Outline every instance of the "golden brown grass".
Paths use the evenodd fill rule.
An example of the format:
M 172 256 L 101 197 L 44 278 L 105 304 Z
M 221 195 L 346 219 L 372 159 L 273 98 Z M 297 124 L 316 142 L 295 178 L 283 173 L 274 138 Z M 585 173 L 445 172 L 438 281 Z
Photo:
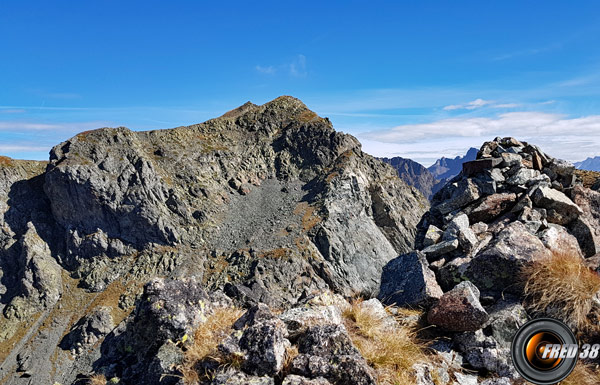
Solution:
M 184 360 L 182 364 L 179 368 L 182 374 L 183 378 L 185 384 L 197 384 L 200 380 L 209 376 L 209 373 L 198 373 L 197 367 L 200 362 L 207 359 L 212 359 L 225 364 L 225 357 L 221 357 L 216 349 L 219 343 L 230 334 L 233 323 L 242 315 L 243 311 L 236 308 L 217 308 L 212 315 L 208 316 L 206 322 L 202 323 L 194 333 L 192 343 L 187 346 L 184 353 Z
M 583 363 L 578 363 L 573 371 L 566 379 L 559 383 L 561 385 L 595 385 L 600 384 L 600 374 L 597 367 L 581 364 Z
M 385 325 L 384 321 L 360 306 L 361 300 L 356 300 L 344 312 L 345 323 L 352 340 L 362 355 L 375 370 L 378 378 L 378 383 L 382 385 L 410 385 L 415 384 L 412 366 L 417 363 L 429 361 L 429 357 L 424 353 L 424 347 L 416 341 L 415 333 L 411 328 L 404 326 L 389 327 Z
M 107 381 L 106 377 L 102 374 L 94 374 L 88 378 L 87 384 L 90 385 L 106 385 Z
M 526 302 L 529 309 L 535 312 L 540 312 L 559 319 L 581 331 L 589 326 L 588 317 L 593 306 L 593 297 L 600 289 L 600 278 L 598 274 L 586 267 L 581 257 L 571 253 L 556 253 L 551 257 L 534 263 L 523 268 L 522 272 L 525 283 L 525 294 L 527 298 Z

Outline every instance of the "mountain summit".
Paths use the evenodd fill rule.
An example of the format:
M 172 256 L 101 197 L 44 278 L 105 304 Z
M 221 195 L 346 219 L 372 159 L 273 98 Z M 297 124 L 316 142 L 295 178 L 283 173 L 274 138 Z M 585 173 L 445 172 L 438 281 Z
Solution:
M 3 160 L 1 164 L 0 268 L 4 276 L 0 282 L 0 378 L 9 377 L 9 384 L 21 374 L 7 372 L 16 366 L 38 383 L 74 383 L 77 373 L 102 372 L 121 378 L 124 383 L 157 383 L 168 370 L 149 371 L 153 358 L 176 334 L 156 335 L 166 320 L 145 315 L 159 310 L 137 306 L 145 284 L 156 277 L 191 279 L 211 293 L 221 293 L 243 308 L 260 303 L 284 308 L 327 288 L 350 297 L 358 293 L 373 297 L 379 289 L 381 269 L 390 260 L 414 247 L 416 226 L 429 204 L 425 198 L 398 178 L 392 168 L 362 152 L 360 144 L 354 137 L 335 131 L 328 119 L 319 117 L 299 100 L 285 95 L 261 106 L 248 103 L 206 123 L 165 130 L 134 132 L 124 127 L 98 129 L 81 133 L 51 149 L 49 163 Z M 201 313 L 179 309 L 178 327 L 191 324 Z M 101 346 L 94 343 L 118 326 Z M 208 298 L 185 299 L 195 304 Z M 160 290 L 157 286 L 146 286 L 147 290 Z

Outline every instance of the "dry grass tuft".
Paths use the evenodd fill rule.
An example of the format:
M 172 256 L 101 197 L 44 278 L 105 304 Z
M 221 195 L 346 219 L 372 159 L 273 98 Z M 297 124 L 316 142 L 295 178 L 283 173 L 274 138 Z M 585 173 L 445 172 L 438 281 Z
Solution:
M 550 258 L 538 261 L 523 268 L 522 272 L 525 283 L 525 294 L 527 298 L 526 303 L 530 310 L 546 314 L 552 317 L 560 319 L 581 331 L 589 328 L 588 316 L 593 307 L 593 298 L 600 289 L 600 278 L 598 274 L 586 267 L 582 258 L 572 253 L 556 253 Z
M 416 342 L 415 333 L 411 328 L 399 325 L 394 327 L 387 326 L 385 321 L 360 306 L 361 300 L 355 300 L 349 308 L 344 311 L 345 323 L 353 342 L 366 360 L 376 371 L 379 385 L 405 385 L 416 384 L 412 368 L 414 364 L 431 361 L 424 351 L 424 347 Z
M 600 384 L 600 374 L 597 367 L 590 366 L 578 363 L 573 371 L 566 379 L 559 383 L 561 385 L 595 385 Z
M 183 378 L 185 384 L 197 384 L 200 380 L 208 377 L 210 373 L 198 373 L 197 367 L 200 362 L 208 359 L 212 359 L 224 364 L 224 357 L 220 356 L 217 350 L 219 343 L 231 333 L 232 326 L 235 321 L 241 317 L 243 311 L 236 308 L 217 308 L 212 315 L 208 316 L 206 322 L 200 325 L 194 334 L 192 344 L 188 345 L 184 353 L 184 360 L 182 364 L 179 368 L 182 374 Z
M 89 385 L 106 385 L 107 381 L 106 377 L 102 374 L 94 374 L 88 378 L 87 383 Z

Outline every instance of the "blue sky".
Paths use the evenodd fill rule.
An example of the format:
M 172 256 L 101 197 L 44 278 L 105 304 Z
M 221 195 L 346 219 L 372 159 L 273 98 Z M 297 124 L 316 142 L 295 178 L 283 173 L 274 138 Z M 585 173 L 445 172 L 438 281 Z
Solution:
M 512 135 L 540 144 L 549 154 L 575 161 L 600 154 L 600 3 L 596 1 L 496 1 L 462 1 L 334 2 L 288 1 L 266 2 L 137 1 L 0 1 L 0 154 L 18 158 L 47 159 L 49 148 L 81 131 L 98 127 L 123 125 L 135 130 L 159 129 L 197 123 L 217 116 L 249 100 L 259 105 L 283 94 L 296 96 L 322 116 L 329 116 L 337 129 L 358 136 L 367 152 L 378 155 L 410 157 L 427 165 L 440 156 L 455 156 L 498 135 Z

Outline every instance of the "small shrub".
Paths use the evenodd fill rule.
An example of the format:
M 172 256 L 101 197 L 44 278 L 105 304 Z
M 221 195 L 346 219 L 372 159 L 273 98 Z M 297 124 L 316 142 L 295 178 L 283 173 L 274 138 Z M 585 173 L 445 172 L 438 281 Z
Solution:
M 552 257 L 530 264 L 522 269 L 523 278 L 525 285 L 526 304 L 530 311 L 542 313 L 561 320 L 580 331 L 590 327 L 588 316 L 593 307 L 593 299 L 600 289 L 600 278 L 598 274 L 586 267 L 581 257 L 572 253 L 555 253 Z
M 106 385 L 107 381 L 106 377 L 102 374 L 94 374 L 88 378 L 87 384 L 90 385 Z
M 225 359 L 219 355 L 217 348 L 220 342 L 230 334 L 233 323 L 242 316 L 242 311 L 235 308 L 218 308 L 212 314 L 208 316 L 206 321 L 199 326 L 194 333 L 193 338 L 193 342 L 186 347 L 184 354 L 184 360 L 182 364 L 179 368 L 182 374 L 183 378 L 185 384 L 196 384 L 202 379 L 209 377 L 210 373 L 198 373 L 198 364 L 207 359 L 212 359 L 224 364 Z
M 578 363 L 572 373 L 564 380 L 559 385 L 595 385 L 600 384 L 600 374 L 597 367 L 581 364 L 583 363 Z
M 415 379 L 413 375 L 413 365 L 420 362 L 428 362 L 429 358 L 424 352 L 424 348 L 415 340 L 415 334 L 411 328 L 404 326 L 389 327 L 384 321 L 360 306 L 361 300 L 356 300 L 344 313 L 347 328 L 353 342 L 361 354 L 376 371 L 379 385 L 404 385 L 415 384 Z

